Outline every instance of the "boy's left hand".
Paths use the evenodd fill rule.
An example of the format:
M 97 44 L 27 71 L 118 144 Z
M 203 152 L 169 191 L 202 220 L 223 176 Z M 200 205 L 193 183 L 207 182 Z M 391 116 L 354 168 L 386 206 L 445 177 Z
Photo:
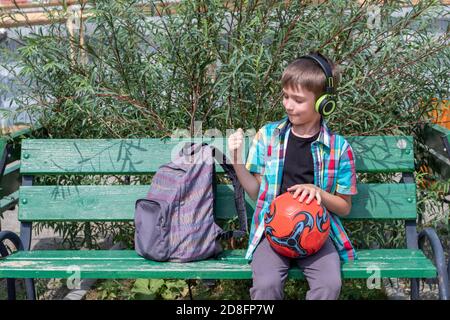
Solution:
M 298 184 L 287 188 L 288 193 L 289 192 L 294 192 L 293 197 L 297 198 L 301 192 L 301 195 L 299 199 L 301 203 L 308 194 L 309 196 L 306 201 L 306 204 L 308 204 L 313 200 L 311 199 L 317 198 L 317 201 L 320 206 L 321 202 L 320 189 L 316 186 L 312 184 Z

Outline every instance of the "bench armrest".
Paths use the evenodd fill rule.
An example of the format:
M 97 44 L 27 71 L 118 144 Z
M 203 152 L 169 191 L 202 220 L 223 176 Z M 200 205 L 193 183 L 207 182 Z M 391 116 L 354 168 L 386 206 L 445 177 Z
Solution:
M 445 257 L 442 245 L 440 240 L 436 232 L 433 228 L 427 227 L 422 230 L 419 234 L 418 239 L 418 243 L 419 249 L 423 251 L 424 244 L 426 239 L 428 239 L 430 243 L 433 253 L 434 262 L 437 269 L 438 275 L 438 280 L 440 299 L 445 300 L 450 299 L 448 291 L 448 276 L 446 268 Z
M 0 231 L 0 245 L 2 250 L 4 248 L 3 241 L 5 240 L 9 240 L 13 243 L 17 250 L 24 250 L 24 247 L 22 242 L 19 236 L 15 233 L 11 231 Z M 4 252 L 1 252 L 1 253 L 4 258 Z

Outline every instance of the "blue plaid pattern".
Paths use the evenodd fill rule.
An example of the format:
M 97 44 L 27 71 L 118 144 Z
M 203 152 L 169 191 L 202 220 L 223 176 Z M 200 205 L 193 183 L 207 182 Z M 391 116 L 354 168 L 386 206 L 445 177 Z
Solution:
M 261 183 L 253 216 L 250 232 L 249 244 L 245 259 L 251 260 L 254 252 L 264 233 L 264 214 L 269 210 L 270 204 L 280 191 L 286 146 L 292 125 L 287 116 L 281 120 L 266 124 L 259 130 L 252 140 L 245 166 L 252 173 L 258 173 L 262 175 Z M 342 136 L 332 133 L 328 128 L 322 116 L 320 133 L 316 141 L 311 142 L 311 148 L 314 164 L 314 184 L 324 190 L 332 194 L 336 192 L 348 195 L 357 194 L 355 160 L 351 146 Z M 330 235 L 342 261 L 349 261 L 356 259 L 356 253 L 346 233 L 338 216 L 330 211 L 331 230 Z

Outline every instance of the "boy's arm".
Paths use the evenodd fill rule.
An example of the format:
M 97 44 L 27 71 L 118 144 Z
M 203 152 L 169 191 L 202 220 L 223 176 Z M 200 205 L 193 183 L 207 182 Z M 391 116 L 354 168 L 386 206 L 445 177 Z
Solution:
M 345 149 L 342 153 L 339 162 L 339 168 L 337 174 L 337 187 L 334 195 L 318 187 L 323 205 L 329 210 L 339 216 L 344 217 L 350 213 L 352 206 L 351 196 L 357 194 L 356 180 L 357 180 L 355 163 L 355 159 L 352 147 L 348 143 Z
M 324 190 L 319 190 L 322 197 L 323 204 L 331 211 L 342 217 L 346 216 L 350 213 L 352 206 L 351 196 L 357 194 L 356 179 L 357 181 L 354 152 L 352 148 L 348 143 L 340 157 L 337 175 L 337 184 L 335 194 L 335 196 Z
M 254 173 L 254 174 L 250 173 L 247 169 L 243 164 L 233 164 L 234 169 L 237 176 L 243 188 L 250 197 L 252 200 L 256 201 L 258 194 L 260 186 L 261 179 L 259 174 Z
M 317 187 L 318 191 L 319 189 L 322 205 L 324 206 L 330 211 L 336 214 L 341 217 L 345 217 L 350 213 L 352 205 L 351 200 L 352 195 L 346 195 L 337 193 L 334 195 L 324 190 Z
M 244 139 L 242 129 L 238 129 L 238 131 L 232 134 L 229 138 L 228 144 L 231 152 L 232 160 L 233 158 L 232 164 L 239 181 L 246 192 L 252 200 L 256 201 L 259 191 L 261 183 L 261 175 L 264 170 L 264 162 L 263 158 L 264 146 L 262 134 L 260 129 L 253 139 L 246 162 L 243 161 L 242 156 L 242 150 L 243 146 L 242 143 Z

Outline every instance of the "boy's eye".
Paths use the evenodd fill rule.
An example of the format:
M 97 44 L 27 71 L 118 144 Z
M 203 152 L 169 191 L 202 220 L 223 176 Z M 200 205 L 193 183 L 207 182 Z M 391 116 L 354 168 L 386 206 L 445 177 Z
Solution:
M 301 103 L 304 101 L 296 99 L 295 99 L 293 100 L 297 103 Z M 289 96 L 285 94 L 283 94 L 283 98 L 285 99 L 289 99 Z

